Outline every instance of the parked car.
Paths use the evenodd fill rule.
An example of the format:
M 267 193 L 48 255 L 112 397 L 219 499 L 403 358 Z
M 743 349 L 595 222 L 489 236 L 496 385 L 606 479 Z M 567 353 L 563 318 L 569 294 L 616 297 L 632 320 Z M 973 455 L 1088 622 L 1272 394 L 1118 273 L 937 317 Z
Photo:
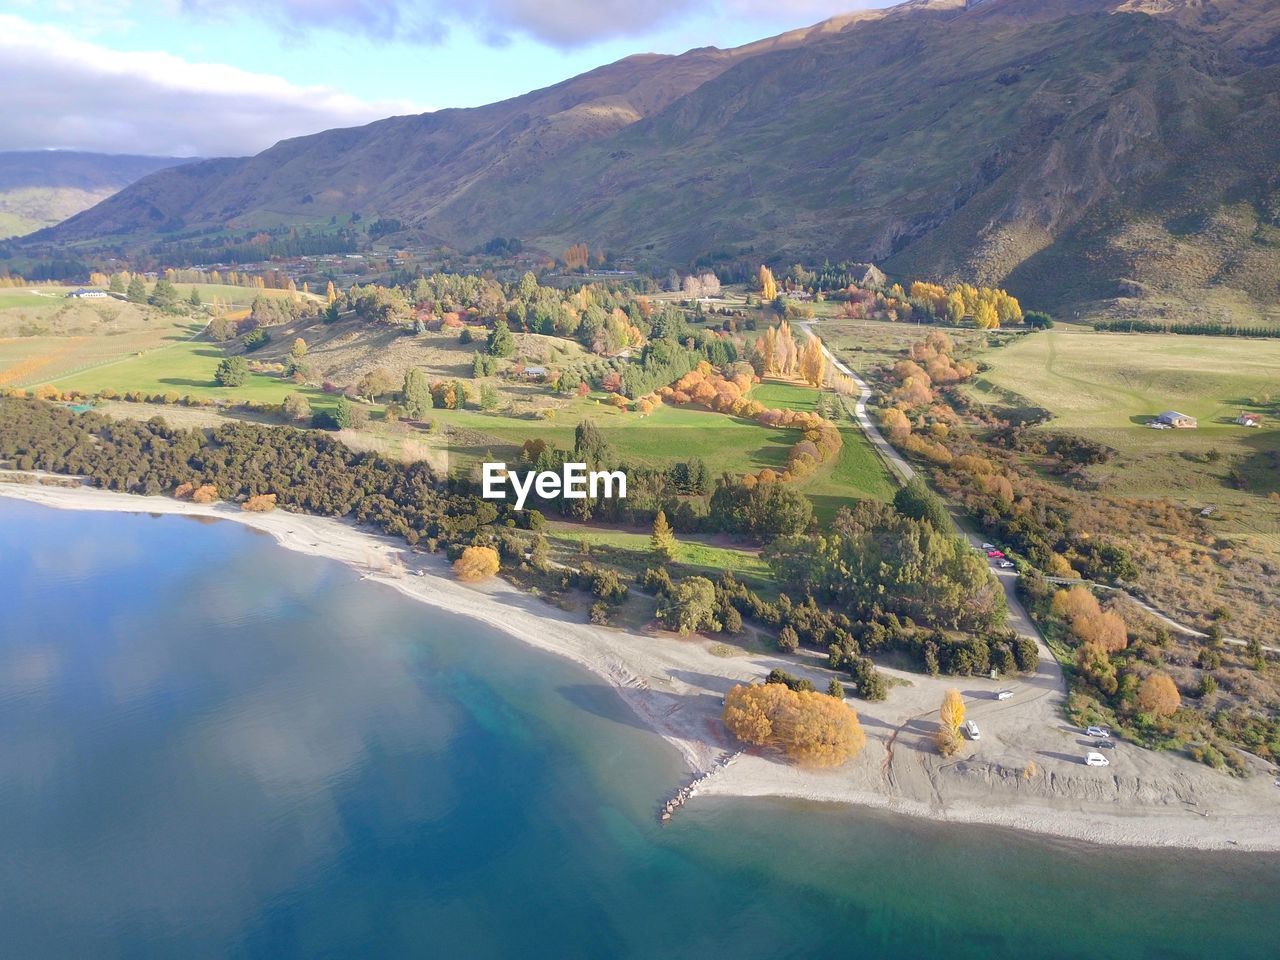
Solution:
M 1088 752 L 1085 759 L 1086 764 L 1090 766 L 1103 767 L 1109 766 L 1110 760 L 1100 753 L 1094 752 Z
M 1086 731 L 1087 736 L 1103 739 L 1110 739 L 1111 735 L 1109 728 L 1098 726 L 1089 726 Z
M 980 731 L 976 723 L 972 720 L 967 720 L 964 724 L 964 730 L 968 738 L 973 741 L 979 741 L 981 737 Z
M 995 697 L 998 701 L 1005 701 L 1013 697 L 1013 691 L 1007 689 L 996 692 Z
M 991 543 L 985 543 L 985 542 L 981 545 L 983 550 L 991 550 L 996 549 L 995 545 Z
M 1004 553 L 999 550 L 993 549 L 987 551 L 987 557 L 994 559 L 1000 559 L 1005 557 Z
M 1014 563 L 1006 559 L 999 561 L 998 566 L 1002 569 L 1010 569 L 1015 567 Z
M 1095 749 L 1114 749 L 1115 745 L 1113 741 L 1107 739 L 1097 740 L 1094 745 Z

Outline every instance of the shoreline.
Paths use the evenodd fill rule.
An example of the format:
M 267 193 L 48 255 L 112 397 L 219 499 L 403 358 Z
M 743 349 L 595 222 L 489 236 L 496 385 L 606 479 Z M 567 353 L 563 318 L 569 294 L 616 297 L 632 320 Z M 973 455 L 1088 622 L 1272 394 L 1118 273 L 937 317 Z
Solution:
M 1083 766 L 1078 732 L 1061 720 L 1062 694 L 1051 670 L 1003 682 L 1017 691 L 1008 704 L 993 700 L 999 684 L 979 678 L 927 676 L 884 668 L 892 683 L 888 701 L 875 704 L 853 701 L 867 735 L 867 750 L 836 770 L 808 770 L 749 751 L 699 785 L 698 796 L 784 798 L 867 807 L 935 821 L 1000 827 L 1100 845 L 1221 850 L 1280 851 L 1280 792 L 1261 766 L 1249 780 L 1234 779 L 1188 760 L 1119 743 L 1109 772 Z M 738 750 L 719 724 L 720 698 L 733 683 L 759 681 L 775 666 L 812 678 L 822 689 L 831 675 L 815 653 L 808 662 L 744 650 L 728 658 L 708 651 L 717 641 L 593 626 L 500 579 L 469 586 L 452 579 L 444 557 L 414 552 L 402 541 L 359 527 L 351 521 L 285 512 L 247 513 L 228 503 L 200 505 L 174 499 L 114 493 L 87 486 L 51 485 L 28 473 L 25 482 L 0 482 L 0 496 L 55 508 L 209 517 L 237 522 L 268 535 L 286 549 L 339 562 L 418 601 L 482 622 L 528 645 L 571 660 L 608 683 L 645 725 L 673 746 L 697 775 L 717 770 L 716 758 Z M 929 746 L 942 689 L 961 687 L 971 714 L 983 727 L 982 744 L 966 744 L 967 756 L 943 761 Z

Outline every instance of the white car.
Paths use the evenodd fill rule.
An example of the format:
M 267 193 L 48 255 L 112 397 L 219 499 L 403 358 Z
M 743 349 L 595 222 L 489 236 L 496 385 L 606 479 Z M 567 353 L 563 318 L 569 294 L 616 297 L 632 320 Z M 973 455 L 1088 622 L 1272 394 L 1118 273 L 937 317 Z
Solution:
M 990 550 L 995 549 L 994 545 L 990 543 L 983 543 L 980 547 L 984 550 Z
M 975 722 L 971 720 L 966 720 L 964 726 L 965 733 L 971 741 L 979 741 L 981 738 L 980 730 Z
M 995 694 L 995 698 L 999 701 L 1005 701 L 1013 697 L 1013 691 L 1009 690 L 1000 690 Z
M 1110 763 L 1109 759 L 1102 754 L 1097 752 L 1089 752 L 1086 756 L 1085 761 L 1087 765 L 1098 767 L 1107 767 Z
M 1087 736 L 1103 739 L 1111 739 L 1111 732 L 1108 728 L 1099 726 L 1089 726 L 1086 731 Z
M 1013 562 L 1006 560 L 1001 560 L 998 565 L 1002 569 L 1009 569 L 1014 568 L 1015 564 Z

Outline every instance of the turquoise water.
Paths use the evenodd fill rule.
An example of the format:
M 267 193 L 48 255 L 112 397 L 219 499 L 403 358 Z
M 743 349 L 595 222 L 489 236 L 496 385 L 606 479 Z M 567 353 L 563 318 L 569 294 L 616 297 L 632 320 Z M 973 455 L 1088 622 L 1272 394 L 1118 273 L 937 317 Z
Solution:
M 413 603 L 337 564 L 301 557 L 238 525 L 176 517 L 61 512 L 0 499 L 0 950 L 3 957 L 813 957 L 1256 958 L 1276 956 L 1280 857 L 1128 851 L 1052 842 L 992 829 L 947 827 L 858 810 L 791 802 L 697 800 L 665 831 L 653 821 L 653 809 L 684 776 L 673 751 L 637 725 L 612 692 L 581 671 L 471 622 Z

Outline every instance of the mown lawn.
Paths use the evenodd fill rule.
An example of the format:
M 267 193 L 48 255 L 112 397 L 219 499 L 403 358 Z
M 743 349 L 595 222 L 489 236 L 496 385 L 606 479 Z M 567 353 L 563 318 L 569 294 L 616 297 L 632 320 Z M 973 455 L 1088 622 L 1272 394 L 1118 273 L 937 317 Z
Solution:
M 300 393 L 308 397 L 313 406 L 332 406 L 337 399 L 313 387 L 301 387 L 283 378 L 251 373 L 246 383 L 237 387 L 223 387 L 215 384 L 214 373 L 225 352 L 219 347 L 206 341 L 189 341 L 161 347 L 54 381 L 53 385 L 63 390 L 78 390 L 89 394 L 108 388 L 122 394 L 130 392 L 155 393 L 175 392 L 179 394 L 233 401 L 256 401 L 279 404 L 290 393 Z
M 773 381 L 758 384 L 750 393 L 750 397 L 769 409 L 787 409 L 810 412 L 816 410 L 821 393 L 818 389 L 804 385 Z

